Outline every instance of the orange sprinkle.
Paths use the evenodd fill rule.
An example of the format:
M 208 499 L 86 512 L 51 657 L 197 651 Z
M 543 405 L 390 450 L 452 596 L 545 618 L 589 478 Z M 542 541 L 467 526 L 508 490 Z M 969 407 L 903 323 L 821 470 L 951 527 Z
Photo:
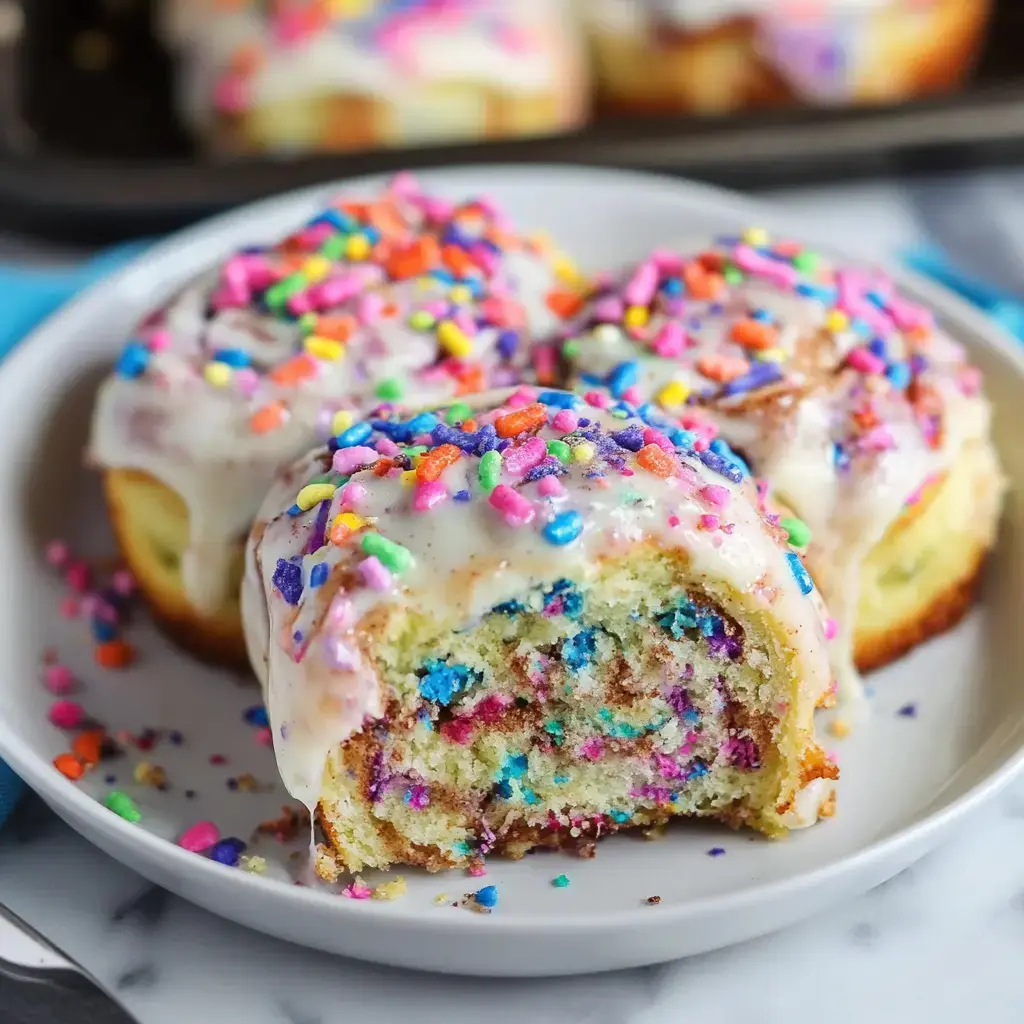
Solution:
M 712 272 L 719 272 L 723 270 L 725 263 L 725 259 L 723 254 L 712 251 L 708 251 L 701 254 L 698 258 L 701 265 L 705 270 Z
M 464 249 L 454 245 L 446 245 L 441 250 L 441 258 L 447 268 L 458 277 L 466 277 L 475 269 L 475 265 Z
M 336 314 L 334 315 L 322 315 L 317 318 L 315 333 L 319 336 L 342 342 L 348 341 L 356 327 L 356 321 L 353 316 L 346 314 Z
M 305 352 L 291 358 L 280 364 L 270 371 L 269 378 L 276 384 L 287 386 L 294 385 L 314 377 L 318 369 L 316 360 Z
M 573 317 L 579 313 L 584 303 L 583 297 L 573 291 L 556 289 L 548 293 L 546 297 L 546 306 L 558 316 L 564 319 Z
M 468 418 L 463 423 L 461 429 L 465 432 L 472 433 L 478 430 L 478 422 L 473 418 Z
M 249 428 L 254 434 L 265 434 L 270 432 L 283 424 L 287 418 L 287 410 L 285 404 L 280 401 L 275 401 L 259 409 L 250 417 Z
M 56 756 L 53 762 L 54 766 L 68 779 L 75 780 L 81 778 L 85 770 L 83 765 L 73 754 L 67 753 Z
M 113 640 L 97 645 L 94 654 L 96 662 L 105 668 L 120 669 L 128 667 L 135 659 L 135 651 L 131 644 L 123 640 Z
M 703 355 L 697 361 L 697 368 L 704 376 L 721 383 L 725 383 L 742 376 L 749 371 L 750 362 L 740 357 L 732 357 L 720 355 Z
M 853 412 L 853 418 L 859 427 L 864 430 L 869 430 L 879 425 L 881 421 L 874 409 L 869 406 L 865 406 Z
M 713 300 L 717 298 L 724 284 L 724 280 L 720 275 L 707 271 L 698 263 L 692 262 L 685 265 L 683 271 L 683 279 L 690 297 L 701 300 Z
M 677 467 L 676 460 L 658 445 L 653 443 L 645 446 L 637 453 L 637 464 L 657 477 L 666 478 L 673 475 Z
M 458 396 L 480 392 L 486 387 L 486 379 L 483 368 L 477 364 L 461 368 L 457 378 L 459 383 L 456 390 Z
M 759 350 L 766 350 L 774 347 L 778 340 L 778 330 L 771 325 L 749 318 L 744 318 L 734 322 L 731 334 L 732 340 L 744 347 Z
M 422 275 L 436 267 L 440 259 L 440 248 L 435 238 L 426 235 L 405 248 L 395 252 L 389 260 L 386 266 L 387 273 L 397 281 Z
M 498 417 L 494 425 L 499 436 L 505 438 L 515 437 L 524 432 L 544 425 L 547 421 L 547 412 L 545 406 L 539 403 L 534 403 Z
M 461 458 L 461 452 L 458 447 L 449 443 L 441 445 L 422 455 L 416 469 L 417 479 L 422 482 L 436 481 L 448 467 L 455 464 Z
M 95 765 L 101 760 L 102 745 L 105 738 L 105 732 L 101 729 L 94 729 L 81 732 L 75 737 L 72 743 L 72 751 L 84 764 Z
M 329 532 L 329 539 L 331 543 L 336 546 L 344 546 L 352 535 L 353 531 L 340 522 L 335 522 L 332 526 Z
M 387 475 L 394 466 L 394 461 L 389 458 L 379 458 L 374 464 L 372 468 L 373 473 L 379 477 L 383 477 Z
M 262 53 L 256 45 L 241 46 L 234 54 L 230 61 L 230 69 L 235 75 L 247 76 L 255 73 L 263 62 Z

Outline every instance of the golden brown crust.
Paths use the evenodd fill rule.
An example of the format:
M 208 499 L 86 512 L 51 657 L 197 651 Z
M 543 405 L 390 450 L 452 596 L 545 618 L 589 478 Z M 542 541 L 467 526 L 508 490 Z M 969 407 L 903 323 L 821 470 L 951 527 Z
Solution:
M 855 642 L 855 662 L 859 671 L 866 672 L 878 669 L 898 659 L 919 644 L 950 629 L 959 623 L 973 605 L 988 550 L 979 550 L 970 564 L 969 570 L 961 579 L 954 581 L 933 599 L 925 612 L 912 621 L 880 634 L 865 635 L 858 633 Z
M 233 603 L 214 615 L 204 616 L 189 604 L 178 570 L 171 567 L 162 555 L 152 533 L 146 531 L 147 508 L 139 508 L 140 500 L 148 507 L 157 507 L 173 531 L 187 531 L 187 509 L 178 495 L 149 474 L 138 470 L 108 469 L 103 473 L 103 483 L 111 524 L 122 556 L 133 574 L 157 624 L 175 643 L 206 662 L 231 667 L 246 668 L 248 664 L 238 605 Z M 181 552 L 168 550 L 165 557 L 180 557 Z M 165 543 L 168 549 L 177 545 L 169 538 Z

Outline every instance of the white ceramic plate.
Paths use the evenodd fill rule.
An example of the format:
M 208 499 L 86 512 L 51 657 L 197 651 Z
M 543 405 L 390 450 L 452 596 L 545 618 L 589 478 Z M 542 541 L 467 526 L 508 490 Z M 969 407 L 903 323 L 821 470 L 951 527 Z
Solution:
M 92 842 L 152 880 L 221 915 L 290 940 L 382 963 L 471 974 L 536 975 L 584 972 L 654 963 L 708 950 L 779 928 L 889 878 L 921 855 L 1009 779 L 1024 759 L 1024 687 L 1020 609 L 1024 601 L 1024 446 L 1020 445 L 1024 387 L 1024 352 L 975 312 L 933 287 L 909 281 L 910 292 L 937 308 L 948 329 L 971 347 L 995 400 L 998 442 L 1014 489 L 983 605 L 961 627 L 873 679 L 872 717 L 849 738 L 835 743 L 843 775 L 837 818 L 778 843 L 707 826 L 673 828 L 660 843 L 622 836 L 606 843 L 591 862 L 545 852 L 516 863 L 489 862 L 486 878 L 407 873 L 408 893 L 397 902 L 354 901 L 322 888 L 296 886 L 290 881 L 305 845 L 262 840 L 250 851 L 269 859 L 265 878 L 214 863 L 168 842 L 197 819 L 213 819 L 227 835 L 249 836 L 255 823 L 287 802 L 268 749 L 257 744 L 241 713 L 260 699 L 252 683 L 207 670 L 171 649 L 142 621 L 130 633 L 143 656 L 132 670 L 115 674 L 95 667 L 86 626 L 57 616 L 62 584 L 42 560 L 44 543 L 57 535 L 92 553 L 112 550 L 96 480 L 80 463 L 93 389 L 135 321 L 200 268 L 241 244 L 270 239 L 316 211 L 333 185 L 264 202 L 183 232 L 75 301 L 33 334 L 0 369 L 0 573 L 0 651 L 0 751 L 56 811 Z M 757 222 L 785 234 L 786 220 L 730 195 L 691 184 L 623 173 L 545 168 L 452 170 L 423 176 L 430 186 L 454 197 L 488 191 L 523 225 L 545 227 L 589 267 L 613 265 L 693 231 L 727 231 Z M 45 717 L 52 698 L 40 685 L 40 654 L 53 646 L 83 680 L 77 699 L 110 729 L 181 729 L 182 746 L 163 741 L 149 754 L 137 751 L 77 784 L 65 780 L 50 764 L 67 740 Z M 488 883 L 498 886 L 501 903 L 489 916 L 433 902 L 444 891 L 454 900 Z M 145 818 L 134 826 L 103 808 L 108 774 L 139 803 Z M 132 765 L 143 758 L 166 768 L 171 788 L 160 792 L 131 782 Z M 266 792 L 231 792 L 226 780 L 246 771 L 270 785 Z M 380 183 L 360 180 L 344 186 L 359 193 Z M 564 872 L 571 884 L 558 890 L 550 881 Z M 912 703 L 916 716 L 898 713 Z

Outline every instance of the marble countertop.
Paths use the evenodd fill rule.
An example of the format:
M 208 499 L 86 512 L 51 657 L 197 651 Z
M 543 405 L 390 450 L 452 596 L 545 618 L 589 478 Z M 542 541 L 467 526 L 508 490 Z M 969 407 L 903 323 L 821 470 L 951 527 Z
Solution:
M 871 893 L 783 933 L 683 962 L 593 977 L 526 982 L 436 977 L 359 964 L 295 947 L 232 925 L 160 890 L 88 845 L 36 800 L 27 801 L 0 835 L 0 900 L 61 947 L 103 983 L 142 1024 L 237 1021 L 253 1024 L 348 1022 L 443 1024 L 469 1019 L 504 1024 L 530 1019 L 535 1024 L 658 1024 L 723 1018 L 787 1024 L 893 1022 L 1020 1024 L 1024 1016 L 1024 791 L 1023 780 L 966 823 L 955 840 Z M 993 244 L 985 231 L 998 222 L 1003 244 L 996 269 L 1011 287 L 1024 277 L 1024 203 L 1024 172 L 1005 171 L 918 183 L 871 183 L 776 194 L 773 199 L 845 244 L 888 255 L 927 236 L 936 219 L 955 209 L 959 262 L 991 274 Z M 30 996 L 21 1020 L 102 1022 L 67 997 L 45 1015 L 34 1015 Z M 64 255 L 0 236 L 0 259 L 52 261 Z M 3 1002 L 0 1019 L 11 1020 L 11 1003 Z

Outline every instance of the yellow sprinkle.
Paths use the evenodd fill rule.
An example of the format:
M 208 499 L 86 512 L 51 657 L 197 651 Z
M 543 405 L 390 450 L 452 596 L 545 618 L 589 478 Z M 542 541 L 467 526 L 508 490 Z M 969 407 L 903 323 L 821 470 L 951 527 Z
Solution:
M 559 282 L 564 284 L 571 288 L 580 288 L 586 284 L 586 279 L 577 266 L 570 258 L 562 254 L 558 254 L 554 258 L 552 268 L 555 275 Z
M 673 409 L 683 406 L 689 396 L 690 390 L 683 382 L 673 381 L 660 390 L 656 397 L 658 404 L 665 408 Z
M 395 900 L 404 895 L 407 889 L 407 885 L 404 876 L 399 876 L 395 879 L 377 886 L 374 890 L 372 899 L 391 901 Z
M 133 778 L 136 783 L 145 783 L 153 767 L 153 765 L 146 761 L 141 761 L 133 768 Z
M 372 0 L 328 0 L 328 6 L 331 16 L 341 18 L 355 18 L 364 16 L 369 10 Z
M 472 292 L 466 285 L 455 285 L 449 291 L 449 297 L 452 302 L 460 305 L 469 304 L 472 300 Z
M 596 450 L 594 445 L 589 442 L 584 442 L 574 446 L 572 450 L 574 461 L 585 464 L 591 462 L 595 455 Z
M 349 237 L 346 248 L 346 255 L 348 259 L 358 261 L 365 260 L 370 254 L 372 246 L 365 235 L 355 234 Z
M 472 343 L 468 336 L 452 320 L 441 321 L 437 328 L 437 336 L 442 348 L 455 358 L 466 358 L 472 354 Z
M 448 903 L 451 899 L 447 893 L 440 893 L 434 897 L 433 902 L 436 905 L 440 905 Z
M 303 512 L 312 508 L 320 502 L 333 496 L 335 489 L 334 485 L 326 483 L 310 484 L 302 488 L 295 499 L 295 503 Z
M 342 512 L 334 519 L 334 525 L 341 525 L 354 532 L 366 526 L 368 521 L 364 518 L 352 512 Z
M 305 339 L 304 344 L 305 351 L 316 358 L 330 362 L 339 361 L 344 355 L 344 345 L 339 341 L 315 335 L 311 335 Z
M 839 310 L 834 308 L 828 315 L 826 321 L 826 326 L 832 333 L 839 333 L 845 331 L 849 328 L 849 320 L 846 314 Z
M 204 368 L 204 378 L 210 384 L 217 387 L 225 387 L 231 382 L 233 374 L 232 368 L 226 363 L 218 361 L 210 361 Z
M 649 320 L 650 314 L 648 308 L 641 306 L 631 306 L 625 310 L 624 321 L 627 327 L 632 327 L 636 328 L 646 326 Z
M 847 721 L 843 719 L 837 718 L 828 724 L 827 728 L 830 734 L 837 738 L 844 738 L 849 735 L 851 728 Z
M 769 241 L 769 234 L 766 229 L 759 227 L 749 227 L 743 233 L 742 240 L 749 245 L 757 247 L 767 245 Z
M 400 478 L 403 486 L 409 487 L 414 486 L 417 482 L 417 474 L 415 470 L 403 471 Z
M 239 862 L 242 869 L 250 873 L 261 875 L 265 874 L 267 869 L 267 862 L 265 858 L 258 856 L 242 855 Z
M 301 271 L 310 283 L 315 283 L 321 281 L 330 273 L 332 266 L 331 262 L 325 257 L 315 255 L 308 258 L 302 265 Z
M 774 348 L 757 351 L 756 356 L 758 360 L 763 362 L 780 363 L 785 361 L 786 357 L 786 352 L 782 349 Z
M 349 410 L 342 410 L 335 413 L 333 418 L 331 427 L 333 435 L 337 436 L 349 428 L 354 423 L 354 416 Z

